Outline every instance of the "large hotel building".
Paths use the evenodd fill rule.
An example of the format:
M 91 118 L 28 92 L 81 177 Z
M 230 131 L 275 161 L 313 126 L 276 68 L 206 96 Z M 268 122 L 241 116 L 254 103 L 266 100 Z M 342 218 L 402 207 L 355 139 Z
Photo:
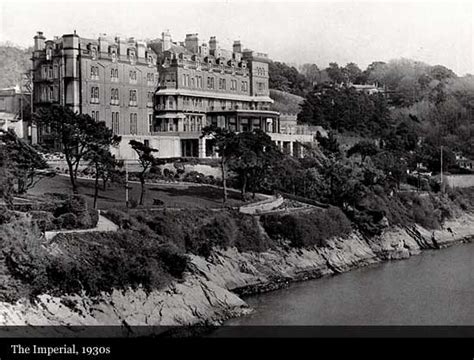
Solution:
M 147 42 L 102 36 L 97 39 L 80 38 L 76 33 L 47 40 L 40 31 L 35 37 L 33 60 L 33 94 L 34 109 L 47 104 L 56 103 L 71 107 L 75 111 L 88 114 L 99 121 L 104 121 L 117 134 L 122 136 L 122 143 L 114 151 L 121 159 L 133 159 L 137 156 L 128 144 L 131 139 L 142 141 L 159 150 L 158 157 L 207 157 L 214 156 L 211 139 L 201 137 L 203 127 L 213 124 L 236 132 L 257 129 L 261 129 L 268 133 L 274 142 L 284 150 L 296 156 L 301 156 L 303 152 L 301 144 L 314 141 L 312 135 L 282 133 L 280 127 L 280 113 L 271 110 L 272 100 L 269 95 L 268 55 L 243 48 L 238 40 L 234 42 L 232 51 L 221 48 L 215 37 L 211 37 L 208 43 L 200 43 L 197 34 L 188 34 L 183 42 L 174 43 L 168 31 L 162 33 L 161 38 Z M 52 140 L 45 129 L 38 129 L 38 141 L 45 142 Z

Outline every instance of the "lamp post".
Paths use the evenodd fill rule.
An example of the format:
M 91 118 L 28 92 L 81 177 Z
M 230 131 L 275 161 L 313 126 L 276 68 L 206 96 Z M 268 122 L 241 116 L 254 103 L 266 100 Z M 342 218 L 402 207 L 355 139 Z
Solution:
M 125 176 L 126 174 L 125 181 L 125 195 L 126 207 L 128 210 L 129 204 L 129 194 L 128 177 L 128 171 L 127 160 L 124 161 L 125 167 Z
M 440 169 L 440 189 L 442 193 L 444 192 L 443 189 L 443 147 L 441 144 L 441 149 L 440 164 L 441 168 Z

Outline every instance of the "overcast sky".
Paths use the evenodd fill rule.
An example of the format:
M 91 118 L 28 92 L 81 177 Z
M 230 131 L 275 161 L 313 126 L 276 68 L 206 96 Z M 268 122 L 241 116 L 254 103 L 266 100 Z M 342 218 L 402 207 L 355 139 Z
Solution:
M 208 41 L 210 36 L 215 35 L 224 47 L 230 48 L 233 40 L 239 39 L 245 47 L 268 53 L 272 59 L 296 65 L 311 62 L 325 68 L 331 60 L 343 65 L 353 60 L 363 69 L 372 61 L 404 57 L 435 64 L 446 65 L 460 75 L 474 72 L 474 9 L 472 1 L 416 1 L 409 2 L 393 1 L 373 2 L 351 1 L 239 1 L 235 0 L 159 2 L 75 1 L 50 2 L 17 0 L 13 2 L 3 0 L 0 4 L 0 41 L 9 41 L 24 46 L 32 45 L 33 37 L 38 30 L 42 30 L 47 38 L 76 30 L 80 36 L 94 37 L 100 34 L 131 36 L 138 38 L 157 38 L 165 28 L 170 30 L 174 41 L 183 41 L 186 33 L 198 32 L 202 41 Z

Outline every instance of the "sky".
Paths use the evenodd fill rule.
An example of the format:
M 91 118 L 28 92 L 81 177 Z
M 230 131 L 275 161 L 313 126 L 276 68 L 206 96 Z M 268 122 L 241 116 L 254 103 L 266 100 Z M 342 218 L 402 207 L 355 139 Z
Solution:
M 386 61 L 396 58 L 409 58 L 435 65 L 440 64 L 447 66 L 460 75 L 468 73 L 474 74 L 474 1 L 468 1 L 353 1 L 256 1 L 234 0 L 208 1 L 158 1 L 132 2 L 101 0 L 93 2 L 70 0 L 59 2 L 50 2 L 38 0 L 3 0 L 0 4 L 0 42 L 9 41 L 24 47 L 32 45 L 36 31 L 43 31 L 47 38 L 75 31 L 82 37 L 96 37 L 100 34 L 129 36 L 141 39 L 160 37 L 163 30 L 169 29 L 174 41 L 183 41 L 186 33 L 198 33 L 200 41 L 208 41 L 210 36 L 217 36 L 221 46 L 231 49 L 233 40 L 241 40 L 244 47 L 267 53 L 274 60 L 296 65 L 315 63 L 321 68 L 327 67 L 329 62 L 336 62 L 341 65 L 354 61 L 363 69 L 373 61 Z

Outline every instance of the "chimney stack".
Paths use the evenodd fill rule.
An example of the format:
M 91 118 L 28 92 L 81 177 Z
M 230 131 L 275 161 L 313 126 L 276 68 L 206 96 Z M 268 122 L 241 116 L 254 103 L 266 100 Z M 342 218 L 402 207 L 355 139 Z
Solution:
M 166 31 L 162 32 L 162 51 L 167 51 L 171 49 L 171 35 L 169 31 L 170 30 L 164 30 Z
M 218 42 L 215 36 L 211 36 L 213 37 L 210 37 L 209 44 L 209 49 L 212 51 L 217 49 L 218 47 Z
M 240 40 L 236 40 L 235 42 L 234 40 L 233 47 L 233 52 L 236 53 L 240 53 L 242 52 L 242 48 Z
M 39 31 L 38 30 L 37 35 L 34 36 L 34 50 L 36 51 L 40 51 L 45 49 L 45 42 L 46 38 L 43 36 L 43 32 Z

